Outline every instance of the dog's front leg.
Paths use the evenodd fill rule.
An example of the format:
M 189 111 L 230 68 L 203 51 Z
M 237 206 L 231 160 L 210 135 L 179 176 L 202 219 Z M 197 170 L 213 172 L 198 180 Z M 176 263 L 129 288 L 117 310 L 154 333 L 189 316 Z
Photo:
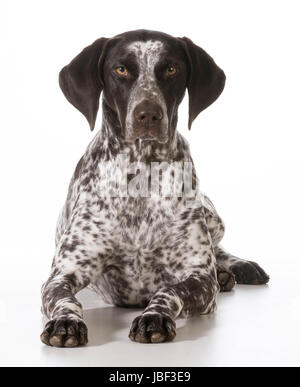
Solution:
M 75 273 L 71 274 L 64 274 L 62 270 L 54 269 L 50 277 L 44 286 L 42 291 L 43 311 L 46 316 L 50 319 L 41 335 L 41 341 L 46 344 L 57 347 L 72 347 L 80 345 L 85 345 L 87 342 L 87 329 L 83 319 L 83 314 L 81 305 L 75 297 L 76 293 L 83 288 L 86 284 L 81 281 L 79 276 Z
M 216 307 L 216 299 L 219 289 L 215 276 L 203 275 L 196 272 L 191 275 L 185 280 L 175 285 L 163 288 L 154 295 L 145 311 L 133 321 L 129 336 L 131 340 L 144 343 L 155 343 L 173 340 L 176 335 L 176 330 L 175 319 L 180 315 L 187 317 L 196 314 L 205 314 L 213 312 Z
M 215 311 L 216 307 L 216 299 L 220 288 L 217 280 L 216 267 L 216 260 L 212 243 L 205 219 L 201 218 L 200 224 L 189 224 L 185 226 L 184 233 L 186 237 L 178 247 L 168 252 L 175 255 L 175 258 L 180 251 L 180 261 L 176 263 L 180 265 L 180 271 L 176 273 L 178 283 L 167 284 L 154 294 L 143 314 L 134 320 L 130 332 L 129 336 L 131 340 L 144 343 L 149 342 L 153 343 L 173 340 L 176 333 L 175 319 L 180 315 L 185 317 L 197 314 L 207 314 Z M 179 229 L 183 229 L 179 224 Z M 175 236 L 179 235 L 175 231 Z
M 43 287 L 42 294 L 43 312 L 50 320 L 46 325 L 41 337 L 42 342 L 48 345 L 59 347 L 72 347 L 87 344 L 87 329 L 83 320 L 83 314 L 81 305 L 75 297 L 76 293 L 86 287 L 100 275 L 110 246 L 108 232 L 100 229 L 96 219 L 90 217 L 88 226 L 81 226 L 86 212 L 82 210 L 70 226 L 64 233 L 58 243 L 50 277 Z

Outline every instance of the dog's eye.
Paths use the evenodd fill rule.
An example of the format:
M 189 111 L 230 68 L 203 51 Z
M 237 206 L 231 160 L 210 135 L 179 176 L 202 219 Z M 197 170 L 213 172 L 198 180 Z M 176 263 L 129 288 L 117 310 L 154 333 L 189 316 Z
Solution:
M 115 68 L 115 72 L 119 75 L 125 77 L 128 75 L 128 71 L 126 67 L 124 66 L 117 66 L 119 67 Z
M 172 76 L 176 74 L 177 72 L 177 70 L 175 66 L 169 65 L 166 70 L 166 75 L 168 76 Z

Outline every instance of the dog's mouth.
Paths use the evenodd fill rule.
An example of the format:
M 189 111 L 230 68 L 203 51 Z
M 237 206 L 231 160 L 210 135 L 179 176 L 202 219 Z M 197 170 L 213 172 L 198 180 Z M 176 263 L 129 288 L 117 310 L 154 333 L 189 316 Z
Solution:
M 149 144 L 153 145 L 158 144 L 162 145 L 167 143 L 168 142 L 168 138 L 166 137 L 157 137 L 150 134 L 146 134 L 136 137 L 136 141 L 137 140 L 141 143 L 145 144 L 145 145 Z
M 149 144 L 149 145 L 160 144 L 166 144 L 168 141 L 168 136 L 157 136 L 149 132 L 145 133 L 143 133 L 138 135 L 132 136 L 131 135 L 128 139 L 129 142 L 137 142 L 142 143 L 146 145 Z
M 144 134 L 143 134 L 137 137 L 139 140 L 144 141 L 158 141 L 158 138 L 153 135 L 150 133 L 146 133 Z
M 150 130 L 140 130 L 142 131 L 136 130 L 135 134 L 133 137 L 133 141 L 138 140 L 142 142 L 154 144 L 154 143 L 165 144 L 168 142 L 168 133 L 162 133 L 165 131 L 159 130 L 154 130 L 156 131 Z

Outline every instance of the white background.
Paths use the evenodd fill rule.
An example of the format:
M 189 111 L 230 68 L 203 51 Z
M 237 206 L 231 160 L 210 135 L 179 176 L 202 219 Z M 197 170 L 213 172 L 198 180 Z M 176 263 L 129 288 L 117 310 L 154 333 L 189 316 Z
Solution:
M 299 145 L 300 116 L 299 107 L 300 78 L 299 27 L 298 1 L 176 1 L 88 1 L 2 1 L 0 7 L 0 170 L 1 174 L 0 209 L 0 365 L 108 365 L 112 366 L 147 365 L 247 365 L 300 365 L 299 334 L 300 312 L 299 270 L 300 266 L 299 233 L 300 222 Z M 226 87 L 219 100 L 200 115 L 189 132 L 187 128 L 187 98 L 180 108 L 179 131 L 188 138 L 203 190 L 210 196 L 227 226 L 223 245 L 236 255 L 258 261 L 271 276 L 270 285 L 260 287 L 238 286 L 232 293 L 220 296 L 218 313 L 178 323 L 178 334 L 174 343 L 151 345 L 131 343 L 127 337 L 130 322 L 140 311 L 106 307 L 95 309 L 99 302 L 89 295 L 83 295 L 87 323 L 90 330 L 89 347 L 74 349 L 56 349 L 43 346 L 39 340 L 42 324 L 39 289 L 49 273 L 54 249 L 54 235 L 57 216 L 65 199 L 68 184 L 76 164 L 93 136 L 84 117 L 67 102 L 59 88 L 57 78 L 59 70 L 86 46 L 101 36 L 110 37 L 122 32 L 140 28 L 160 30 L 176 36 L 187 36 L 206 50 L 227 74 Z M 101 113 L 96 126 L 97 131 L 101 123 Z

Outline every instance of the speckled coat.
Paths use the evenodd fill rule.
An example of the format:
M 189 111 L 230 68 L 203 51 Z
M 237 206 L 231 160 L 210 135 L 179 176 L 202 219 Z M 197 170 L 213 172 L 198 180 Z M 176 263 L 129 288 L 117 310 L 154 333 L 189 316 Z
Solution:
M 49 319 L 41 336 L 42 341 L 47 345 L 71 347 L 87 343 L 87 329 L 83 320 L 82 307 L 75 297 L 77 292 L 88 286 L 99 294 L 109 303 L 121 306 L 138 306 L 146 309 L 133 322 L 129 336 L 133 341 L 153 343 L 172 340 L 176 335 L 175 322 L 176 317 L 210 313 L 216 311 L 216 301 L 219 290 L 230 290 L 236 281 L 240 283 L 267 283 L 268 277 L 257 264 L 234 257 L 223 250 L 219 244 L 224 234 L 224 225 L 209 199 L 194 189 L 193 195 L 201 200 L 190 206 L 191 195 L 163 197 L 159 194 L 148 197 L 114 197 L 101 195 L 99 188 L 103 182 L 99 170 L 99 164 L 104 168 L 108 179 L 117 173 L 118 166 L 117 159 L 120 154 L 126 155 L 129 160 L 149 166 L 154 162 L 168 162 L 171 176 L 187 162 L 192 162 L 188 144 L 176 129 L 177 113 L 171 119 L 174 130 L 169 133 L 167 142 L 142 141 L 138 139 L 131 141 L 125 136 L 119 135 L 122 131 L 122 123 L 104 94 L 103 103 L 103 120 L 102 127 L 88 147 L 77 166 L 70 184 L 67 200 L 58 220 L 56 239 L 56 248 L 50 277 L 43 287 L 43 311 Z M 134 101 L 140 93 L 131 93 L 131 101 L 128 105 L 126 125 L 128 129 L 128 117 Z M 197 186 L 196 172 L 193 165 L 193 189 Z M 128 182 L 132 181 L 134 175 L 128 175 Z M 141 36 L 132 41 L 141 41 Z M 90 123 L 95 118 L 87 117 Z M 164 41 L 165 35 L 159 40 Z

